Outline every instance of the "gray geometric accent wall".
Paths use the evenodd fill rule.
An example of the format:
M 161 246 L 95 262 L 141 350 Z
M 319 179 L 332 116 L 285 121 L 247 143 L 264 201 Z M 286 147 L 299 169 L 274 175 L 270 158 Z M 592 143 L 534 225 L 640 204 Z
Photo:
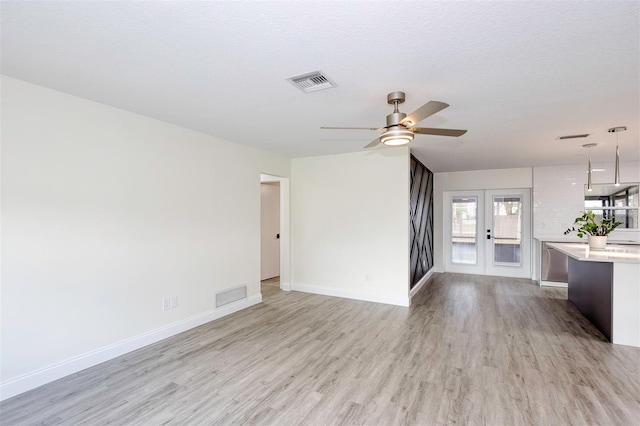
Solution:
M 410 211 L 410 287 L 413 288 L 418 281 L 433 267 L 433 173 L 411 154 Z

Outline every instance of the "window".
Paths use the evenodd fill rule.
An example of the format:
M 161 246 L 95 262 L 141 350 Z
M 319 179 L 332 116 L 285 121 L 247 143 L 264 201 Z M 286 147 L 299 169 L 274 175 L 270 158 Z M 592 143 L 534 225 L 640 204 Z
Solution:
M 638 229 L 638 214 L 640 205 L 639 198 L 639 186 L 636 184 L 624 184 L 617 187 L 613 185 L 593 185 L 593 190 L 590 192 L 585 190 L 585 211 L 590 210 L 595 214 L 597 221 L 607 218 L 612 218 L 623 223 L 618 228 L 634 229 Z

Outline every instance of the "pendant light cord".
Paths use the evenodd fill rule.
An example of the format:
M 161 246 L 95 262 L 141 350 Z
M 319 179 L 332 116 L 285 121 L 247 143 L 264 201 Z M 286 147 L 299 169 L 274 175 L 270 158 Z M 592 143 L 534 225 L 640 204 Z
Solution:
M 588 147 L 589 151 L 588 170 L 588 178 L 587 191 L 590 192 L 592 191 L 592 171 L 591 152 L 591 147 Z
M 615 164 L 615 168 L 614 185 L 616 186 L 620 186 L 620 171 L 619 146 L 618 131 L 616 131 L 616 151 Z

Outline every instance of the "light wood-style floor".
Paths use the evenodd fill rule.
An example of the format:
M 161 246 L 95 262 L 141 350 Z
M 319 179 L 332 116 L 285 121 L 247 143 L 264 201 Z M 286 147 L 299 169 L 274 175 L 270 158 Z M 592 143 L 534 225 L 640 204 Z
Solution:
M 3 425 L 61 424 L 178 425 L 220 424 L 315 425 L 335 424 L 426 425 L 437 424 L 540 425 L 581 424 L 636 425 L 640 424 L 640 349 L 609 344 L 566 300 L 566 289 L 542 289 L 528 280 L 437 273 L 417 297 L 411 309 L 295 292 L 283 292 L 271 285 L 263 285 L 264 303 L 5 401 L 0 406 Z

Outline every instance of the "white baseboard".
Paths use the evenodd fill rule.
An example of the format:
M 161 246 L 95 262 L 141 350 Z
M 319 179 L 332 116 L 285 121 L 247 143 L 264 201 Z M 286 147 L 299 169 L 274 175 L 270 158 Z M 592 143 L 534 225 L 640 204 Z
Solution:
M 350 291 L 346 290 L 329 287 L 300 284 L 295 284 L 291 286 L 293 291 L 297 291 L 330 296 L 381 303 L 408 307 L 410 302 L 408 297 L 391 297 L 367 293 Z
M 540 286 L 557 287 L 563 288 L 567 288 L 568 287 L 568 283 L 564 282 L 557 282 L 547 281 L 541 280 L 539 283 Z
M 410 291 L 409 296 L 410 300 L 413 298 L 415 294 L 417 294 L 435 272 L 434 268 L 431 268 L 419 281 Z
M 281 290 L 286 291 L 291 291 L 292 287 L 291 288 L 291 283 L 287 282 L 282 282 L 281 285 Z
M 230 304 L 167 325 L 119 342 L 70 358 L 66 360 L 5 381 L 0 384 L 0 401 L 7 399 L 45 384 L 125 354 L 191 329 L 262 302 L 262 294 L 257 294 Z

